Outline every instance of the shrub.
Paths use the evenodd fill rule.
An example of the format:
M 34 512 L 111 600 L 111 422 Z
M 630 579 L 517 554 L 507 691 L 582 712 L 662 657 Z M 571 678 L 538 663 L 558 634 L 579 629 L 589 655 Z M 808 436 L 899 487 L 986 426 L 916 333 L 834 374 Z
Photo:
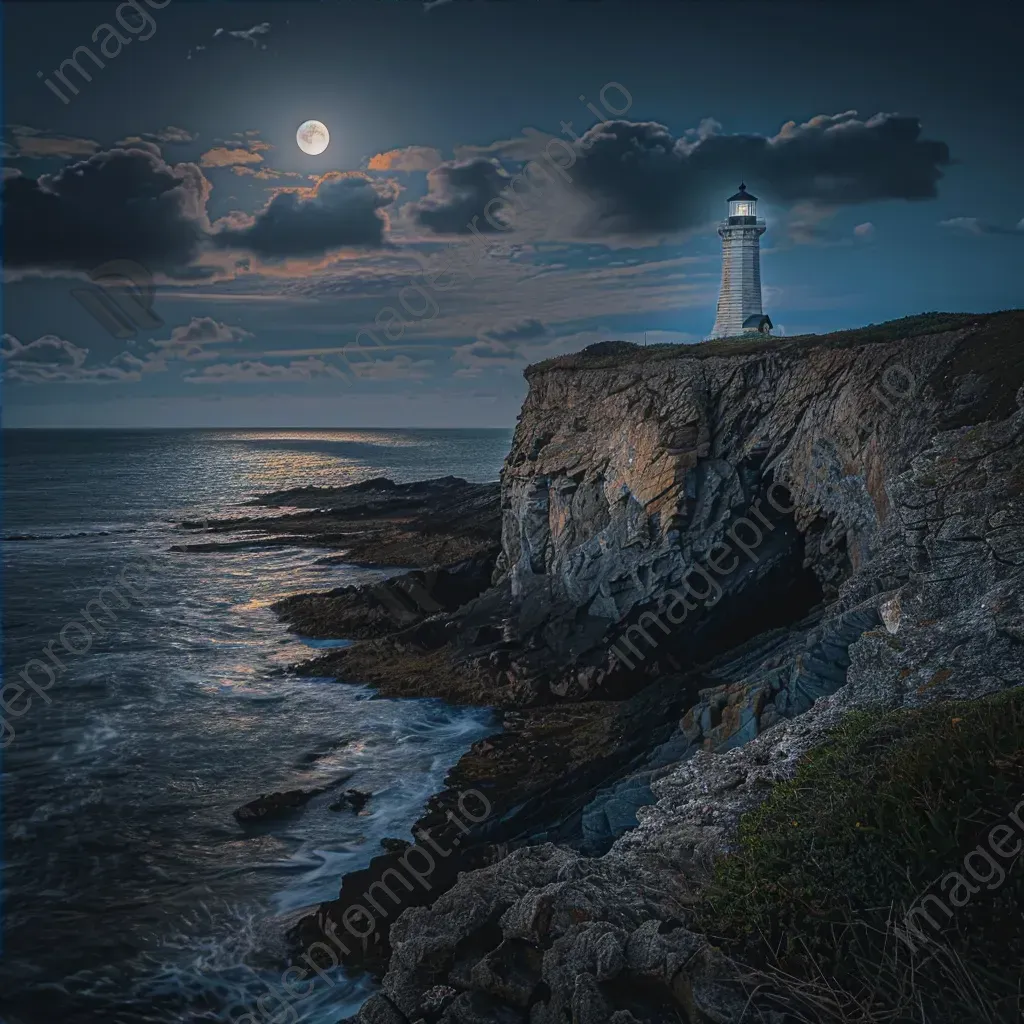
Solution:
M 1024 876 L 1020 860 L 1002 863 L 1006 876 L 999 886 L 983 887 L 943 923 L 945 927 L 915 955 L 897 941 L 892 929 L 915 899 L 955 871 L 963 872 L 964 855 L 986 841 L 992 826 L 1005 822 L 1024 797 L 1024 689 L 1018 688 L 987 698 L 877 715 L 863 711 L 850 714 L 824 745 L 806 754 L 792 781 L 776 786 L 768 800 L 741 821 L 737 851 L 718 859 L 698 914 L 703 931 L 790 991 L 823 985 L 842 1002 L 870 1010 L 867 1016 L 834 1016 L 836 1020 L 1021 1021 L 1024 956 Z

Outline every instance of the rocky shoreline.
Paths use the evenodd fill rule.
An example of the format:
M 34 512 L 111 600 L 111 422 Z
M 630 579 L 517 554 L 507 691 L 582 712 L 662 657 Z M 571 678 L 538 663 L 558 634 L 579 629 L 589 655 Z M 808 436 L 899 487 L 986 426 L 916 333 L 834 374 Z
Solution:
M 290 545 L 345 550 L 344 561 L 349 564 L 418 567 L 450 564 L 477 555 L 498 543 L 498 488 L 496 484 L 470 484 L 458 478 L 449 477 L 402 484 L 380 477 L 340 488 L 306 487 L 270 493 L 255 499 L 253 505 L 270 508 L 296 510 L 272 515 L 255 515 L 203 521 L 184 521 L 180 528 L 205 534 L 232 534 L 231 540 L 208 540 L 172 546 L 171 550 L 197 552 Z M 324 561 L 343 559 L 327 555 Z
M 216 522 L 207 530 L 233 534 L 228 543 L 306 543 L 338 548 L 340 558 L 409 569 L 382 584 L 290 598 L 275 609 L 294 630 L 358 642 L 311 660 L 301 670 L 374 685 L 387 696 L 431 696 L 501 709 L 504 730 L 467 751 L 416 826 L 460 848 L 437 865 L 430 890 L 405 893 L 356 940 L 352 914 L 369 887 L 383 885 L 402 854 L 396 847 L 343 880 L 339 897 L 300 922 L 291 934 L 298 951 L 344 936 L 343 962 L 381 977 L 382 988 L 353 1019 L 368 1024 L 724 1022 L 791 1019 L 752 1002 L 730 951 L 700 928 L 694 909 L 719 857 L 735 848 L 738 823 L 857 707 L 877 713 L 955 699 L 974 699 L 1024 683 L 1024 313 L 924 317 L 820 338 L 638 349 L 618 342 L 528 369 L 529 390 L 499 487 L 448 479 L 403 486 L 380 480 L 330 491 L 309 489 L 268 496 L 260 504 L 301 511 Z M 464 834 L 455 833 L 448 814 L 468 788 L 485 795 L 491 811 Z

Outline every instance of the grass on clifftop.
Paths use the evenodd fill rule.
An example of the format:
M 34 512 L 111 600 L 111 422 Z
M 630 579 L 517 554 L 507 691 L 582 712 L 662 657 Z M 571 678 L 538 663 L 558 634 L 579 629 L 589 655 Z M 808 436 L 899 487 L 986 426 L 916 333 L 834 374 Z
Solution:
M 930 312 L 849 330 L 820 335 L 772 336 L 746 335 L 730 339 L 718 339 L 692 344 L 666 344 L 643 346 L 623 341 L 607 341 L 591 345 L 579 352 L 551 358 L 528 367 L 526 376 L 553 369 L 600 369 L 680 357 L 699 358 L 727 355 L 740 355 L 817 346 L 844 347 L 890 341 L 927 334 L 933 334 L 985 323 L 997 313 L 974 314 Z
M 852 712 L 824 745 L 807 754 L 792 781 L 776 786 L 766 803 L 742 819 L 737 851 L 718 860 L 699 915 L 699 927 L 755 968 L 754 975 L 796 1019 L 831 1021 L 998 1022 L 1024 1020 L 1024 855 L 998 857 L 991 844 L 992 829 L 1001 824 L 1013 830 L 1013 839 L 997 833 L 1003 850 L 1024 834 L 1009 816 L 1024 801 L 1024 687 L 988 698 L 879 715 Z M 888 922 L 903 926 L 905 910 L 926 893 L 935 893 L 949 906 L 951 917 L 928 903 L 936 928 L 916 917 L 924 937 L 911 949 L 896 936 Z M 957 871 L 970 888 L 958 888 L 951 875 Z

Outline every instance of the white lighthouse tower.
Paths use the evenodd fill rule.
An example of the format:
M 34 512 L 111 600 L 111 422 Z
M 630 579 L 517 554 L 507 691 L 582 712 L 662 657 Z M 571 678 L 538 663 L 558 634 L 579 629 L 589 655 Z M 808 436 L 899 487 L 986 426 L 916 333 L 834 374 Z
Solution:
M 720 224 L 718 232 L 722 239 L 723 255 L 722 279 L 716 319 L 710 338 L 731 337 L 753 332 L 767 333 L 773 328 L 770 319 L 762 311 L 759 238 L 766 230 L 765 221 L 757 219 L 756 210 L 757 198 L 747 192 L 745 184 L 740 183 L 738 192 L 728 199 L 728 217 Z

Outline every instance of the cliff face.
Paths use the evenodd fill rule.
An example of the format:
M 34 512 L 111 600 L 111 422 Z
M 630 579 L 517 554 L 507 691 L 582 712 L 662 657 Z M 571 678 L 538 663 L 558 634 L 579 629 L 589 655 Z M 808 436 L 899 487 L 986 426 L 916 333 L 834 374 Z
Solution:
M 892 510 L 888 486 L 948 425 L 1011 412 L 1013 371 L 1020 372 L 1019 315 L 964 322 L 950 330 L 864 344 L 836 335 L 813 344 L 770 344 L 739 353 L 676 350 L 672 357 L 642 360 L 643 349 L 570 357 L 527 371 L 530 387 L 503 475 L 502 552 L 497 573 L 510 586 L 518 635 L 532 635 L 571 669 L 553 683 L 560 696 L 606 695 L 623 669 L 623 660 L 608 656 L 609 644 L 644 610 L 664 612 L 669 590 L 680 589 L 689 571 L 692 591 L 711 589 L 711 598 L 668 638 L 655 631 L 657 650 L 647 648 L 647 670 L 686 666 L 710 657 L 765 629 L 797 618 L 818 600 L 835 600 L 840 583 L 879 558 Z M 699 567 L 731 565 L 736 557 L 741 564 L 707 582 Z M 742 597 L 743 623 L 729 606 Z
M 756 805 L 849 708 L 914 706 L 943 698 L 976 696 L 1024 682 L 1024 314 L 963 317 L 930 331 L 893 328 L 799 341 L 654 351 L 611 345 L 536 367 L 502 480 L 502 549 L 491 590 L 454 617 L 446 634 L 460 658 L 486 659 L 508 691 L 540 705 L 581 701 L 650 741 L 581 793 L 569 843 L 528 845 L 481 869 L 467 872 L 431 906 L 408 909 L 392 928 L 393 955 L 381 991 L 359 1014 L 362 1021 L 512 1021 L 623 1024 L 640 1020 L 740 1021 L 744 1006 L 714 948 L 687 927 L 694 894 L 711 856 L 727 847 L 740 814 Z M 501 840 L 511 814 L 486 822 L 489 838 Z

